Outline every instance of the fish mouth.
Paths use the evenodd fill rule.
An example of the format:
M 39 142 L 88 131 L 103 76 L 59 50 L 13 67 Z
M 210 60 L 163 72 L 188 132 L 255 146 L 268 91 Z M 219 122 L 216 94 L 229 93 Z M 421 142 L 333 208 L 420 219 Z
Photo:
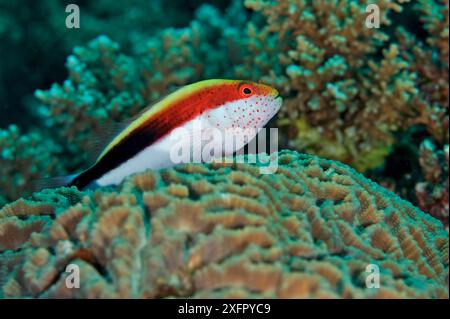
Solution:
M 271 95 L 272 96 L 274 100 L 280 97 L 280 93 L 279 91 L 274 89 Z
M 273 101 L 277 102 L 277 103 L 281 104 L 283 99 L 282 98 L 280 94 L 278 94 L 274 97 Z
M 277 95 L 273 100 L 274 106 L 273 115 L 275 115 L 280 109 L 282 105 L 283 100 L 281 96 L 279 95 L 281 94 L 277 94 Z
M 282 100 L 282 98 L 279 92 L 276 92 L 276 94 L 273 99 L 275 101 Z

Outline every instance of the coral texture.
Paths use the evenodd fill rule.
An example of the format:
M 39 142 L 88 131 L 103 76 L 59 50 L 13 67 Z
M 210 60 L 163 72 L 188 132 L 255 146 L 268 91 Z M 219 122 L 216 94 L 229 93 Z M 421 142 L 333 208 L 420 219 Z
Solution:
M 80 192 L 73 188 L 63 188 L 35 193 L 31 199 L 21 199 L 4 207 L 0 212 L 0 297 L 124 297 L 162 298 L 167 297 L 196 297 L 365 298 L 395 298 L 399 297 L 448 298 L 448 235 L 440 222 L 341 163 L 289 151 L 278 152 L 280 170 L 274 175 L 260 175 L 259 164 L 233 163 L 189 164 L 158 172 L 147 171 L 130 177 L 117 188 L 106 188 L 91 192 Z M 65 284 L 68 274 L 65 270 L 70 263 L 80 268 L 80 289 L 68 289 Z M 370 264 L 378 265 L 381 277 L 379 289 L 366 287 L 366 267 Z
M 425 181 L 417 183 L 415 188 L 419 206 L 423 210 L 428 212 L 433 216 L 441 220 L 448 228 L 449 220 L 449 145 L 445 145 L 443 150 L 437 150 L 435 145 L 429 140 L 425 140 L 422 144 L 420 150 L 420 164 L 424 173 Z
M 377 1 L 381 16 L 381 28 L 368 29 L 364 23 L 367 16 L 366 3 L 351 1 L 296 1 L 286 0 L 274 1 L 246 0 L 246 6 L 263 15 L 267 22 L 261 29 L 252 33 L 247 41 L 255 61 L 266 61 L 267 65 L 259 63 L 249 69 L 260 68 L 263 80 L 278 87 L 287 98 L 276 122 L 283 130 L 284 146 L 347 163 L 362 172 L 374 169 L 386 173 L 383 167 L 397 165 L 395 169 L 403 181 L 410 179 L 416 182 L 394 183 L 393 188 L 397 193 L 406 194 L 408 199 L 426 211 L 434 210 L 433 216 L 448 216 L 448 205 L 443 204 L 448 193 L 448 169 L 444 159 L 435 163 L 433 170 L 442 172 L 440 179 L 430 179 L 422 163 L 424 143 L 433 144 L 439 149 L 447 147 L 449 139 L 449 88 L 448 84 L 449 66 L 449 1 L 432 0 L 408 1 Z M 410 153 L 411 159 L 401 159 L 402 154 L 397 152 L 410 131 L 423 126 L 427 132 L 419 138 L 405 141 L 415 151 Z M 381 183 L 393 176 L 381 174 L 372 176 Z M 403 165 L 402 161 L 410 161 L 413 165 Z M 440 217 L 447 225 L 449 217 Z M 415 194 L 409 190 L 418 189 Z
M 49 175 L 57 175 L 61 173 L 62 168 L 55 155 L 58 151 L 58 147 L 50 140 L 40 135 L 40 132 L 32 132 L 28 134 L 22 134 L 16 125 L 11 125 L 5 130 L 0 129 L 0 207 L 7 203 L 27 194 L 29 186 L 29 182 Z
M 267 17 L 267 24 L 258 35 L 271 32 L 272 41 L 278 41 L 277 67 L 263 74 L 265 80 L 279 87 L 287 98 L 278 123 L 286 128 L 288 139 L 287 144 L 298 149 L 345 162 L 362 171 L 381 165 L 395 141 L 393 133 L 417 124 L 427 124 L 430 134 L 442 142 L 448 141 L 448 1 L 421 1 L 408 10 L 420 12 L 422 26 L 429 32 L 426 44 L 400 26 L 404 1 L 377 1 L 381 16 L 381 28 L 369 28 L 365 26 L 367 4 L 363 2 L 347 1 L 293 1 L 289 0 L 273 1 L 247 0 L 246 5 Z M 393 30 L 397 30 L 397 36 L 389 35 Z
M 37 111 L 41 117 L 45 127 L 52 132 L 54 140 L 62 147 L 66 157 L 60 159 L 69 171 L 79 167 L 89 159 L 86 153 L 92 143 L 92 139 L 102 132 L 106 134 L 110 133 L 108 128 L 114 121 L 119 122 L 137 113 L 146 103 L 142 97 L 139 75 L 131 58 L 119 52 L 119 45 L 105 36 L 101 36 L 90 43 L 86 48 L 80 47 L 74 49 L 74 54 L 68 57 L 66 65 L 69 72 L 69 78 L 61 85 L 55 84 L 47 91 L 36 90 L 35 95 L 42 104 Z
M 408 62 L 408 69 L 416 75 L 416 85 L 419 94 L 414 98 L 413 108 L 418 113 L 412 121 L 417 124 L 421 124 L 425 125 L 431 137 L 441 146 L 449 143 L 449 87 L 448 83 L 449 73 L 449 0 L 435 0 L 431 1 L 421 0 L 416 3 L 414 8 L 419 12 L 423 26 L 426 30 L 428 36 L 425 42 L 419 40 L 414 35 L 409 33 L 402 29 L 397 30 L 397 36 L 399 39 L 401 56 Z

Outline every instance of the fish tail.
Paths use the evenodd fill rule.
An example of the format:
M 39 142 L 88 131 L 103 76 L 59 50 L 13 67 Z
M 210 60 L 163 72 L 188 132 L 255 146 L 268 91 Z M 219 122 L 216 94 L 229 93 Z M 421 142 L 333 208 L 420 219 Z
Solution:
M 30 188 L 32 192 L 37 192 L 47 188 L 69 187 L 75 178 L 81 174 L 71 174 L 73 175 L 59 176 L 55 177 L 45 178 L 38 179 L 31 181 L 30 185 L 31 187 Z

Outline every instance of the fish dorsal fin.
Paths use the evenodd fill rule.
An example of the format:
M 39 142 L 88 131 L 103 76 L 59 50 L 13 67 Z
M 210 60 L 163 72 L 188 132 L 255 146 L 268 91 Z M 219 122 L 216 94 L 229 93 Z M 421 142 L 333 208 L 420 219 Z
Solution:
M 149 110 L 156 104 L 160 101 L 166 97 L 164 96 L 159 98 L 147 106 L 131 117 L 125 122 L 128 124 L 129 124 L 141 117 L 141 116 Z
M 94 133 L 90 140 L 88 144 L 88 151 L 89 159 L 92 163 L 96 162 L 101 153 L 118 134 L 129 125 L 130 121 L 124 122 L 118 122 L 104 123 L 100 124 L 98 129 L 96 133 Z
M 103 151 L 114 139 L 118 135 L 133 122 L 139 118 L 156 104 L 162 100 L 167 96 L 162 96 L 156 100 L 125 121 L 117 122 L 107 122 L 100 124 L 97 131 L 91 139 L 88 145 L 88 150 L 89 158 L 91 162 L 96 162 Z
M 166 94 L 163 94 L 156 99 L 149 103 L 146 107 L 141 110 L 136 114 L 130 118 L 127 122 L 128 123 L 130 123 L 139 118 L 145 113 L 156 105 L 170 95 L 178 90 L 184 86 L 177 86 L 168 91 L 170 92 Z
M 146 113 L 155 106 L 170 95 L 177 91 L 180 88 L 175 88 L 165 95 L 162 95 L 157 99 L 150 103 L 136 114 L 127 120 L 123 122 L 119 122 L 105 123 L 99 125 L 100 127 L 95 135 L 91 140 L 88 146 L 89 157 L 92 162 L 96 162 L 109 144 L 123 131 L 127 128 L 130 124 L 139 119 Z

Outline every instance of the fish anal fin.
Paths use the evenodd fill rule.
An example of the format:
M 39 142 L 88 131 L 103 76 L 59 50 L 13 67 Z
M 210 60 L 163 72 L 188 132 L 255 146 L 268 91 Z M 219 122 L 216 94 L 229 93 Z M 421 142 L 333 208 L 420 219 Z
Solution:
M 30 183 L 30 190 L 33 192 L 37 192 L 47 188 L 68 187 L 70 184 L 79 174 L 72 174 L 74 175 L 60 176 L 54 177 L 44 178 L 33 180 Z

